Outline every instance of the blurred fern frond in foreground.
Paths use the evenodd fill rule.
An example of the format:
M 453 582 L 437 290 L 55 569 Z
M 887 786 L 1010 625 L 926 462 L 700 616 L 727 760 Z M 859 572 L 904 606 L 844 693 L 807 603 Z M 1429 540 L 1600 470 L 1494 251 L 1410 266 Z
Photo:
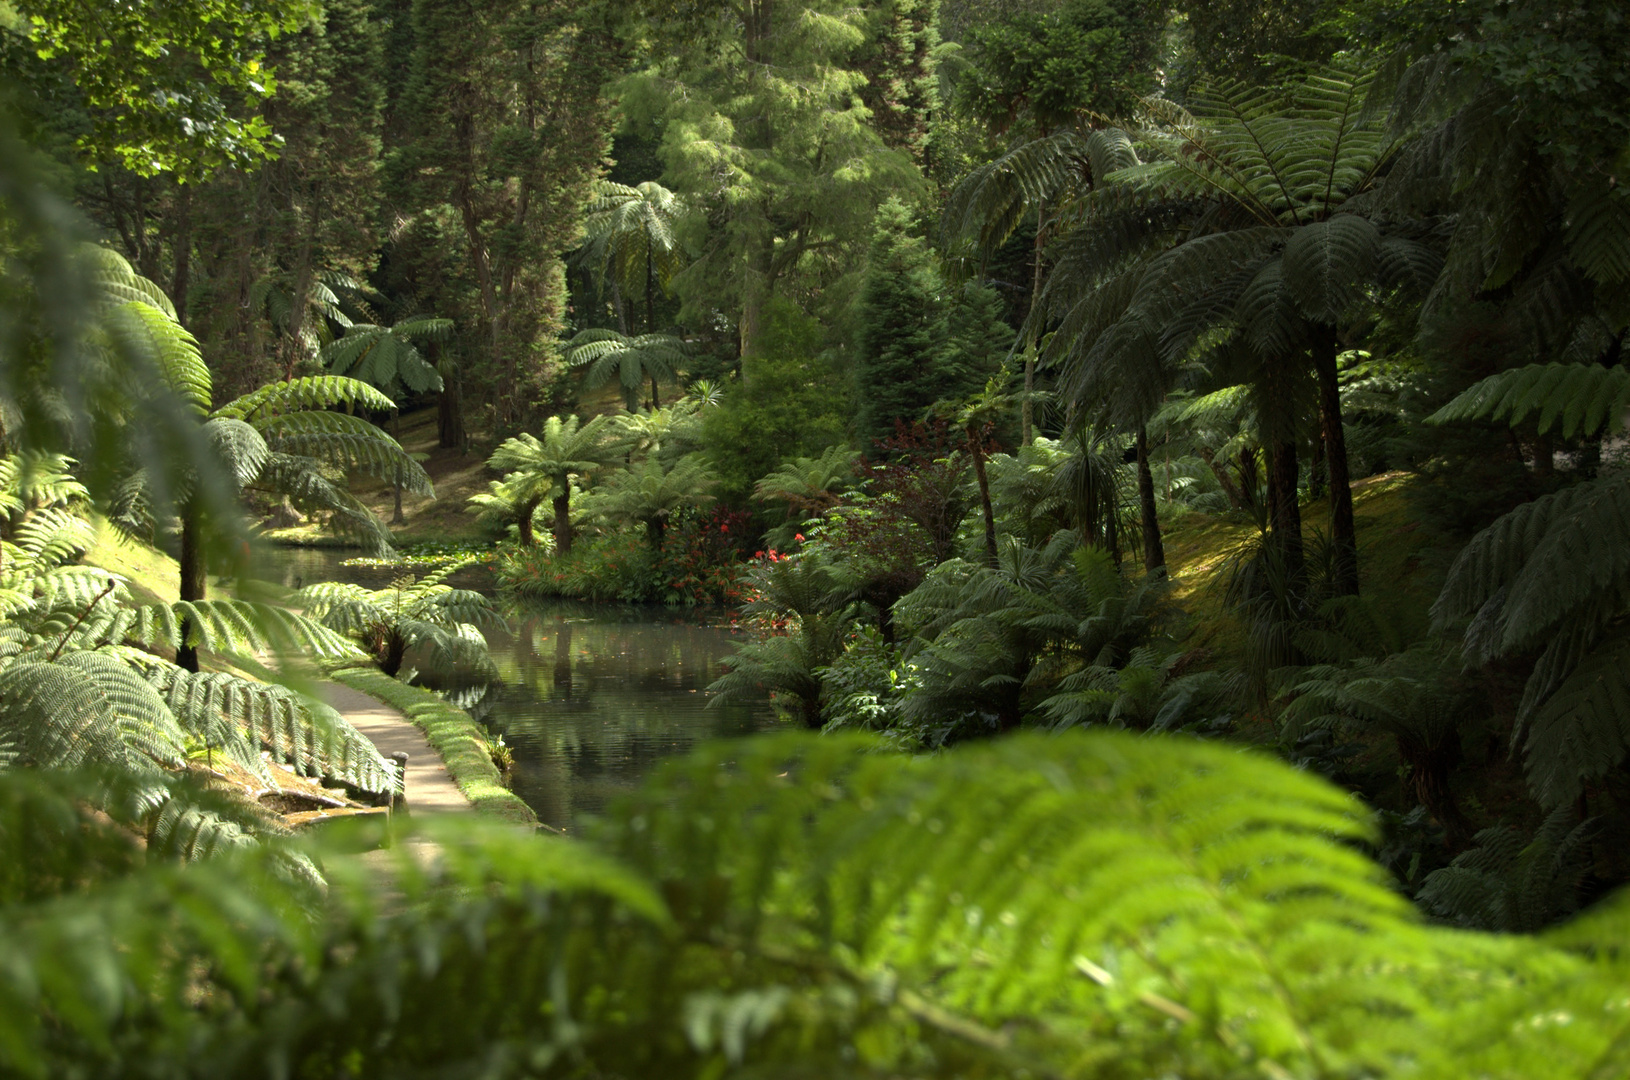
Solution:
M 457 822 L 428 869 L 409 843 L 395 846 L 391 899 L 380 903 L 378 867 L 321 852 L 327 896 L 276 870 L 277 844 L 183 867 L 130 860 L 60 776 L 0 771 L 0 1071 L 39 1075 L 395 1076 L 1526 1077 L 1614 1075 L 1626 1030 L 1623 904 L 1611 904 L 1541 938 L 1481 935 L 1426 926 L 1362 852 L 1372 828 L 1360 804 L 1327 783 L 1264 758 L 1196 741 L 1075 732 L 964 748 L 908 764 L 851 739 L 787 737 L 716 746 L 677 763 L 602 821 L 588 841 L 544 840 Z

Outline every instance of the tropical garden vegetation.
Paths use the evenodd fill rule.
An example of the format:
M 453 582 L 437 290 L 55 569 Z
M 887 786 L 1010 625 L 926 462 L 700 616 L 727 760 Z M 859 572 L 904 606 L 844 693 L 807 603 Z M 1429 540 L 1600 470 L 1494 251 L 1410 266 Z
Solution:
M 1060 0 L 602 4 L 599 0 L 203 0 L 114 5 L 0 0 L 0 1073 L 33 1076 L 1619 1077 L 1630 1071 L 1626 936 L 1630 902 L 1630 383 L 1623 348 L 1630 325 L 1630 25 L 1615 3 Z M 269 791 L 354 807 L 398 796 L 402 773 L 312 687 L 322 665 L 375 664 L 378 682 L 441 667 L 491 676 L 484 630 L 502 626 L 501 598 L 450 583 L 472 560 L 451 557 L 373 588 L 328 580 L 277 591 L 249 575 L 265 533 L 296 525 L 384 556 L 440 486 L 459 547 L 478 549 L 508 596 L 728 608 L 747 630 L 712 700 L 771 700 L 789 729 L 677 758 L 569 840 L 457 819 L 371 832 L 370 818 L 296 836 Z M 157 598 L 92 555 L 105 536 L 174 554 L 175 594 Z M 422 412 L 436 445 L 414 454 L 392 433 Z

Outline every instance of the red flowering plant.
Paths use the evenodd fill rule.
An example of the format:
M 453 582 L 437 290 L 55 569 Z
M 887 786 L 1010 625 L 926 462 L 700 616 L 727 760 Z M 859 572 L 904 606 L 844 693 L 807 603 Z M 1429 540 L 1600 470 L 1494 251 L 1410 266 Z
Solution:
M 744 545 L 748 536 L 749 514 L 716 505 L 709 510 L 689 509 L 682 512 L 668 525 L 656 566 L 659 599 L 668 604 L 736 604 L 742 601 L 742 576 L 748 567 Z

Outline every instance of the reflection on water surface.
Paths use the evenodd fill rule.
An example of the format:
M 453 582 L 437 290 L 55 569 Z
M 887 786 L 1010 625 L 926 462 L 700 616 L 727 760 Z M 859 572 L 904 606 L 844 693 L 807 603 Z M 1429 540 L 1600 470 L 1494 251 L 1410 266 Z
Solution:
M 615 795 L 630 788 L 662 758 L 684 752 L 701 740 L 744 735 L 780 726 L 767 702 L 709 707 L 705 687 L 721 674 L 721 662 L 730 656 L 735 633 L 696 614 L 642 606 L 528 605 L 511 612 L 511 633 L 488 632 L 489 643 L 502 680 L 470 709 L 504 737 L 516 755 L 515 791 L 549 824 L 568 828 L 580 814 L 598 812 Z

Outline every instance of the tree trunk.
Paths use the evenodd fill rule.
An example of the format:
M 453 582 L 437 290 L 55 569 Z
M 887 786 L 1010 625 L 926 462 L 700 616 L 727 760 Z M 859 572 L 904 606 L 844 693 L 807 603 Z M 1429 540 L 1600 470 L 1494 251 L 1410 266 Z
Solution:
M 524 547 L 531 547 L 536 545 L 536 538 L 532 523 L 533 514 L 542 498 L 523 501 L 517 508 L 518 517 L 517 526 L 519 543 Z
M 393 512 L 390 524 L 402 524 L 406 521 L 403 509 L 403 490 L 399 479 L 393 486 Z
M 177 192 L 175 237 L 173 243 L 173 272 L 170 293 L 172 304 L 175 309 L 177 323 L 185 327 L 188 319 L 188 293 L 190 288 L 191 222 L 191 188 L 182 184 Z
M 1552 434 L 1548 431 L 1538 435 L 1535 442 L 1534 459 L 1534 468 L 1537 475 L 1549 477 L 1554 474 L 1555 466 L 1554 440 Z
M 982 509 L 986 553 L 988 564 L 993 567 L 998 566 L 998 557 L 995 525 L 984 454 L 984 431 L 970 428 L 966 432 L 973 461 Z
M 406 643 L 398 633 L 392 632 L 387 637 L 385 654 L 380 660 L 380 666 L 383 673 L 394 678 L 399 672 L 405 658 Z
M 200 601 L 206 599 L 207 579 L 204 546 L 202 512 L 196 499 L 189 500 L 182 511 L 181 522 L 179 600 L 191 602 Z M 180 668 L 195 673 L 199 671 L 198 648 L 188 641 L 196 629 L 190 619 L 183 619 L 179 627 L 179 643 L 176 651 L 175 662 Z
M 744 387 L 749 378 L 748 361 L 756 357 L 759 340 L 762 334 L 764 308 L 769 298 L 773 258 L 773 237 L 765 237 L 763 242 L 750 246 L 743 290 L 743 306 L 739 329 L 742 366 L 742 378 Z
M 1136 462 L 1142 526 L 1145 573 L 1151 573 L 1165 568 L 1165 559 L 1158 518 L 1154 487 L 1149 462 L 1147 432 L 1145 426 L 1139 425 L 1136 435 Z
M 1207 447 L 1200 447 L 1197 453 L 1211 470 L 1228 499 L 1231 507 L 1237 510 L 1245 506 L 1238 486 L 1226 468 L 1217 464 L 1214 451 Z
M 553 498 L 554 520 L 554 532 L 557 556 L 566 556 L 570 554 L 573 537 L 570 521 L 570 505 L 569 478 L 562 478 L 562 492 Z
M 1325 455 L 1330 483 L 1331 537 L 1334 550 L 1334 588 L 1337 595 L 1359 595 L 1359 567 L 1351 488 L 1336 367 L 1337 341 L 1334 327 L 1324 326 L 1315 331 L 1313 355 L 1319 386 L 1321 424 L 1324 430 Z
M 1272 518 L 1272 533 L 1283 557 L 1285 569 L 1291 582 L 1298 583 L 1304 578 L 1305 560 L 1298 497 L 1299 465 L 1296 444 L 1291 440 L 1282 440 L 1271 445 L 1269 455 L 1269 496 Z
M 461 391 L 456 370 L 451 363 L 444 360 L 436 365 L 444 383 L 437 400 L 437 422 L 438 446 L 445 449 L 464 450 L 466 437 L 462 413 Z
M 654 372 L 650 375 L 651 381 L 651 407 L 653 411 L 660 409 L 660 405 L 658 391 L 658 379 Z
M 1030 446 L 1033 440 L 1033 396 L 1035 382 L 1037 327 L 1032 318 L 1042 283 L 1042 261 L 1044 244 L 1043 227 L 1046 207 L 1043 203 L 1037 206 L 1037 224 L 1033 248 L 1032 287 L 1027 308 L 1027 321 L 1029 328 L 1026 338 L 1024 376 L 1024 396 L 1021 407 L 1021 445 Z

